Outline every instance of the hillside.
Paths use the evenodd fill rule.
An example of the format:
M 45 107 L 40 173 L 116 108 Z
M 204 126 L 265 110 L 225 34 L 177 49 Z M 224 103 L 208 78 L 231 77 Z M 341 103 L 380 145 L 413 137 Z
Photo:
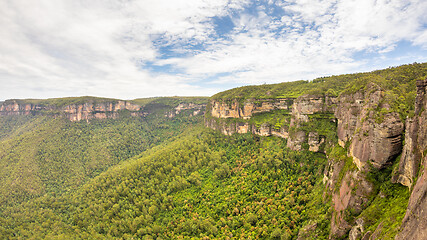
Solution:
M 425 220 L 422 213 L 426 205 L 423 168 L 426 160 L 427 137 L 426 110 L 427 63 L 406 65 L 372 72 L 328 77 L 307 81 L 269 85 L 243 87 L 216 94 L 208 105 L 205 125 L 227 135 L 249 133 L 265 136 L 276 136 L 287 139 L 287 147 L 296 151 L 308 151 L 324 153 L 329 161 L 324 171 L 324 201 L 331 201 L 332 212 L 329 237 L 333 239 L 348 238 L 352 239 L 365 238 L 375 239 L 382 238 L 388 239 L 395 238 L 423 239 Z
M 152 113 L 142 109 L 141 115 L 134 116 L 129 110 L 118 111 L 118 115 L 113 118 L 94 118 L 80 119 L 85 121 L 77 121 L 69 116 L 67 112 L 61 113 L 56 110 L 48 111 L 48 107 L 55 106 L 60 102 L 67 109 L 71 106 L 81 106 L 105 104 L 114 104 L 116 100 L 102 99 L 84 97 L 80 98 L 41 100 L 14 100 L 6 101 L 2 106 L 9 106 L 11 102 L 20 106 L 16 109 L 22 109 L 26 105 L 47 107 L 41 110 L 33 110 L 29 113 L 5 110 L 0 118 L 0 201 L 2 208 L 8 205 L 17 203 L 49 193 L 61 193 L 75 190 L 89 180 L 110 167 L 120 162 L 135 156 L 152 147 L 178 134 L 188 127 L 201 121 L 203 115 L 193 116 L 193 111 L 200 111 L 200 107 L 193 109 L 174 109 L 181 104 L 189 104 L 185 101 L 176 102 L 176 105 L 166 105 L 161 108 L 157 105 L 158 112 Z M 163 101 L 163 99 L 151 99 L 152 104 Z M 143 107 L 150 109 L 150 103 Z M 204 98 L 198 98 L 199 102 L 203 102 Z M 170 116 L 171 111 L 175 117 Z
M 123 100 L 90 98 L 54 100 L 10 100 L 3 102 L 0 117 L 0 166 L 2 206 L 0 210 L 0 238 L 13 239 L 317 239 L 424 239 L 427 219 L 424 213 L 427 205 L 426 171 L 427 157 L 427 63 L 415 63 L 371 72 L 327 77 L 314 80 L 236 88 L 206 98 L 178 97 Z

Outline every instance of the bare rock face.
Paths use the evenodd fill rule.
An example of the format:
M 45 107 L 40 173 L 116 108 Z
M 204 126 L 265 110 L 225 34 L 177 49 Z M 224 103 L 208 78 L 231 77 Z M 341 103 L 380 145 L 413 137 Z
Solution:
M 302 149 L 302 145 L 306 140 L 306 133 L 303 131 L 297 131 L 297 132 L 291 135 L 288 139 L 287 143 L 287 147 L 295 151 L 299 151 Z
M 216 121 L 215 119 L 205 119 L 205 126 L 218 131 L 226 135 L 231 135 L 235 133 L 244 134 L 249 132 L 253 132 L 253 130 L 251 130 L 255 127 L 247 123 L 242 122 L 228 123 Z
M 335 114 L 338 120 L 337 132 L 339 140 L 339 144 L 344 147 L 347 141 L 351 140 L 350 153 L 359 169 L 362 169 L 369 160 L 375 168 L 381 168 L 385 166 L 402 151 L 402 141 L 401 136 L 404 130 L 404 126 L 397 113 L 393 112 L 385 113 L 384 116 L 378 116 L 381 109 L 389 110 L 391 108 L 386 104 L 382 103 L 384 93 L 375 84 L 369 84 L 367 89 L 353 94 L 349 94 L 341 96 Z
M 337 97 L 332 97 L 320 95 L 306 95 L 293 99 L 289 98 L 275 99 L 248 100 L 241 104 L 237 100 L 226 103 L 212 100 L 210 104 L 210 108 L 211 116 L 218 119 L 224 118 L 247 119 L 251 118 L 253 114 L 278 110 L 291 110 L 292 116 L 290 126 L 294 126 L 299 127 L 301 123 L 309 121 L 309 115 L 317 113 L 331 113 L 335 111 L 337 101 Z M 206 126 L 220 131 L 225 134 L 229 135 L 235 133 L 245 133 L 250 132 L 262 136 L 270 136 L 272 135 L 284 138 L 288 138 L 288 147 L 294 150 L 301 150 L 302 146 L 307 140 L 306 133 L 301 131 L 295 133 L 290 136 L 288 126 L 285 126 L 279 129 L 274 129 L 268 124 L 263 124 L 258 128 L 243 122 L 239 123 L 229 123 L 227 127 L 224 123 L 214 123 L 214 120 L 205 122 Z M 309 151 L 319 151 L 321 145 L 326 139 L 313 132 L 310 136 Z
M 353 94 L 348 94 L 340 96 L 338 100 L 338 106 L 335 111 L 335 115 L 338 121 L 337 131 L 338 139 L 339 144 L 344 147 L 346 142 L 352 139 L 354 133 L 356 129 L 358 118 L 364 103 L 364 92 L 360 91 Z
M 405 144 L 402 152 L 398 173 L 393 177 L 392 182 L 398 182 L 405 186 L 410 187 L 412 186 L 413 180 L 416 176 L 418 172 L 419 162 L 421 155 L 417 148 L 417 140 L 418 128 L 419 128 L 417 119 L 409 118 L 406 121 Z
M 141 111 L 142 107 L 141 106 L 124 101 L 116 101 L 118 102 L 99 103 L 95 103 L 89 102 L 82 104 L 78 104 L 68 105 L 60 109 L 71 121 L 77 121 L 95 119 L 118 118 L 118 111 L 122 110 L 126 110 L 130 111 L 136 115 L 142 115 Z
M 309 151 L 316 152 L 318 152 L 320 149 L 321 144 L 325 142 L 324 138 L 320 137 L 318 133 L 316 132 L 310 132 L 308 136 L 308 139 Z
M 427 99 L 426 95 L 427 91 L 427 79 L 421 81 L 417 81 L 417 93 L 415 111 L 415 116 L 412 124 L 418 124 L 418 131 L 410 133 L 409 143 L 405 143 L 405 151 L 407 150 L 415 154 L 406 154 L 399 167 L 399 182 L 405 183 L 402 179 L 411 179 L 415 176 L 413 172 L 405 170 L 412 167 L 418 171 L 417 158 L 422 158 L 422 170 L 412 191 L 409 201 L 407 210 L 401 226 L 401 232 L 396 237 L 396 239 L 414 239 L 416 240 L 427 239 L 427 157 L 426 153 L 427 147 Z M 416 142 L 415 147 L 413 144 Z
M 364 222 L 362 218 L 360 218 L 356 220 L 356 225 L 354 225 L 351 229 L 349 233 L 349 240 L 356 240 L 361 238 L 364 231 Z
M 380 123 L 376 123 L 374 120 L 368 119 L 364 122 L 359 124 L 350 147 L 350 153 L 359 169 L 363 168 L 370 159 L 373 166 L 380 169 L 390 163 L 390 161 L 400 153 L 402 148 L 402 141 L 401 137 L 404 127 L 397 113 L 387 113 L 384 118 L 384 121 Z
M 278 137 L 284 138 L 288 138 L 289 137 L 289 133 L 288 129 L 289 130 L 287 126 L 284 126 L 277 130 L 276 129 L 272 129 L 271 134 Z
M 404 218 L 402 222 L 401 228 L 401 232 L 397 235 L 395 239 L 408 239 L 421 240 L 427 238 L 427 168 L 424 167 L 427 166 L 427 155 L 423 162 L 424 169 L 415 185 L 409 200 L 408 207 Z
M 206 107 L 206 104 L 202 104 L 186 103 L 181 103 L 171 111 L 166 113 L 165 117 L 172 118 L 184 111 L 189 110 L 193 111 L 192 112 L 191 116 L 195 116 L 204 114 L 204 111 Z
M 331 222 L 331 227 L 330 238 L 337 238 L 341 237 L 347 233 L 352 227 L 352 226 L 347 220 L 346 214 L 350 211 L 356 214 L 358 214 L 364 209 L 366 204 L 369 200 L 369 196 L 374 190 L 373 184 L 366 180 L 362 172 L 358 171 L 350 171 L 345 174 L 338 192 L 333 193 L 332 198 L 334 211 L 333 212 Z M 356 189 L 356 185 L 358 186 Z
M 304 95 L 297 98 L 294 102 L 292 109 L 292 113 L 295 118 L 300 121 L 307 122 L 308 118 L 307 115 L 318 113 L 333 112 L 337 102 L 337 98 L 333 97 L 325 96 L 327 97 L 316 95 Z
M 427 146 L 427 114 L 425 110 L 427 107 L 427 96 L 426 98 L 427 79 L 422 81 L 417 81 L 417 94 L 415 102 L 415 117 L 406 119 L 405 145 L 404 145 L 399 167 L 398 172 L 392 179 L 394 182 L 398 182 L 407 187 L 411 187 L 418 172 L 420 161 L 424 150 Z
M 13 100 L 9 101 L 3 102 L 0 106 L 0 116 L 24 115 L 33 115 L 37 114 L 37 111 L 44 110 L 53 110 L 53 108 L 49 106 L 40 106 L 40 105 L 25 103 L 27 104 L 19 104 L 17 101 Z
M 270 124 L 266 123 L 263 123 L 260 127 L 259 129 L 255 128 L 253 128 L 253 133 L 254 133 L 261 136 L 271 136 L 272 134 L 271 128 Z
M 218 118 L 236 118 L 249 119 L 252 115 L 256 113 L 267 112 L 280 109 L 285 110 L 290 109 L 292 105 L 293 99 L 262 99 L 255 102 L 252 100 L 248 100 L 242 104 L 241 104 L 236 100 L 229 103 L 220 102 L 213 100 L 211 102 L 211 116 Z
M 118 111 L 125 110 L 129 110 L 132 116 L 141 116 L 143 115 L 141 106 L 125 101 L 116 101 L 99 103 L 95 103 L 92 101 L 80 104 L 73 104 L 62 107 L 58 107 L 51 105 L 40 105 L 27 103 L 21 104 L 14 100 L 3 103 L 0 107 L 0 115 L 4 116 L 11 115 L 31 115 L 44 114 L 50 111 L 57 112 L 52 114 L 63 115 L 71 121 L 75 121 L 95 119 L 115 118 L 118 117 Z

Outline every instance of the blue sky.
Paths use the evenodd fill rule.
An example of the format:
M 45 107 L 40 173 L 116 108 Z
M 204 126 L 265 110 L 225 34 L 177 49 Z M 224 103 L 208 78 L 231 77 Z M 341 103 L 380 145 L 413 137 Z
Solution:
M 68 0 L 43 1 L 3 0 L 0 4 L 0 100 L 15 98 L 45 98 L 88 95 L 126 99 L 157 96 L 208 96 L 230 88 L 246 85 L 313 79 L 317 77 L 347 73 L 367 71 L 416 62 L 427 62 L 427 0 L 402 1 L 398 0 L 293 0 L 289 1 L 207 0 L 138 0 L 130 1 L 96 0 L 90 1 Z

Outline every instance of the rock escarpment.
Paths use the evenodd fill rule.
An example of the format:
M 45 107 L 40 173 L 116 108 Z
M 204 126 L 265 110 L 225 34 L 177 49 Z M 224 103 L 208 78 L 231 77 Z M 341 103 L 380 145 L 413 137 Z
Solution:
M 220 131 L 224 134 L 229 135 L 236 133 L 251 133 L 263 136 L 276 136 L 288 139 L 288 147 L 294 150 L 301 150 L 303 144 L 308 142 L 310 151 L 321 151 L 321 145 L 325 142 L 325 138 L 314 131 L 301 131 L 289 132 L 290 128 L 299 129 L 301 125 L 310 121 L 310 117 L 317 113 L 333 113 L 337 99 L 335 97 L 310 95 L 304 95 L 295 99 L 289 98 L 275 99 L 265 99 L 257 100 L 255 99 L 247 100 L 242 103 L 236 100 L 226 103 L 212 100 L 208 109 L 210 114 L 205 121 L 205 125 L 213 129 Z M 261 124 L 254 124 L 244 120 L 252 119 L 256 114 L 271 112 L 276 110 L 285 110 L 289 111 L 289 120 L 285 119 L 283 124 L 279 126 L 274 126 L 270 123 L 266 122 Z M 231 121 L 218 121 L 218 119 L 235 119 Z
M 402 146 L 402 135 L 404 128 L 403 122 L 400 119 L 398 114 L 394 112 L 390 112 L 390 106 L 384 102 L 384 92 L 377 86 L 373 84 L 368 84 L 367 89 L 351 94 L 343 94 L 339 99 L 338 106 L 335 112 L 338 122 L 337 132 L 339 144 L 344 147 L 346 142 L 351 141 L 349 152 L 358 168 L 362 169 L 368 162 L 377 168 L 381 168 L 388 164 L 401 152 Z M 385 112 L 383 116 L 379 116 L 380 112 Z
M 419 169 L 419 164 L 421 161 L 421 171 L 413 188 L 406 213 L 401 226 L 401 231 L 396 237 L 396 239 L 425 239 L 427 235 L 427 167 L 427 110 L 427 79 L 417 81 L 417 95 L 415 103 L 415 116 L 407 120 L 408 126 L 408 130 L 406 134 L 405 144 L 396 180 L 404 185 L 412 186 L 413 182 L 417 175 Z
M 84 103 L 66 105 L 64 106 L 59 106 L 44 104 L 20 103 L 15 100 L 10 100 L 3 103 L 0 107 L 0 116 L 21 115 L 37 115 L 44 114 L 63 115 L 71 121 L 75 121 L 95 119 L 117 118 L 119 116 L 119 112 L 125 110 L 129 111 L 132 116 L 143 116 L 142 107 L 127 101 L 117 100 L 119 101 L 105 102 L 99 103 L 92 101 L 88 101 Z
M 386 92 L 377 85 L 372 83 L 357 91 L 342 93 L 338 98 L 321 95 L 305 95 L 291 101 L 287 100 L 289 104 L 285 107 L 282 99 L 276 104 L 269 99 L 267 105 L 258 100 L 246 100 L 243 105 L 236 101 L 232 101 L 229 105 L 215 101 L 211 103 L 212 118 L 206 118 L 206 125 L 229 135 L 235 133 L 245 133 L 249 132 L 264 136 L 276 135 L 287 139 L 287 146 L 294 150 L 306 150 L 328 153 L 324 150 L 324 146 L 327 142 L 332 148 L 334 139 L 330 139 L 316 127 L 315 122 L 336 123 L 335 131 L 336 137 L 332 136 L 343 151 L 343 156 L 349 159 L 345 161 L 328 156 L 328 164 L 324 172 L 324 183 L 326 187 L 325 198 L 330 195 L 333 210 L 331 219 L 330 238 L 334 239 L 348 236 L 352 239 L 364 238 L 377 239 L 383 230 L 380 224 L 375 232 L 366 232 L 366 226 L 363 218 L 358 217 L 369 205 L 372 198 L 381 193 L 368 176 L 371 172 L 383 169 L 391 169 L 391 165 L 401 156 L 398 168 L 391 180 L 408 187 L 413 188 L 407 211 L 396 239 L 425 239 L 427 222 L 427 176 L 426 170 L 427 158 L 426 154 L 427 144 L 427 103 L 426 93 L 427 79 L 417 81 L 417 94 L 415 102 L 415 116 L 402 121 L 398 113 L 394 111 L 387 99 Z M 258 125 L 250 124 L 247 120 L 256 116 L 255 111 L 275 111 L 279 109 L 285 109 L 290 110 L 290 118 L 288 122 L 279 128 L 267 122 Z M 228 121 L 217 121 L 224 118 Z M 405 140 L 403 145 L 403 136 Z
M 120 114 L 125 112 L 131 116 L 138 117 L 144 117 L 151 113 L 151 111 L 146 110 L 144 106 L 136 104 L 131 101 L 102 99 L 102 100 L 95 98 L 93 99 L 77 99 L 79 103 L 61 104 L 61 105 L 50 103 L 46 100 L 42 103 L 33 102 L 24 100 L 7 100 L 0 105 L 0 116 L 33 115 L 39 115 L 62 116 L 72 121 L 79 121 L 84 120 L 88 121 L 92 119 L 101 119 L 116 118 L 120 116 Z M 206 104 L 197 104 L 189 102 L 179 103 L 175 107 L 167 106 L 167 112 L 166 117 L 172 118 L 181 113 L 187 111 L 193 116 L 203 114 Z
M 411 188 L 414 179 L 417 175 L 421 159 L 425 156 L 424 150 L 427 148 L 427 112 L 424 110 L 427 109 L 427 97 L 426 95 L 427 79 L 417 81 L 417 94 L 415 102 L 415 116 L 406 119 L 405 146 L 404 146 L 398 171 L 393 180 Z
M 283 99 L 272 99 L 252 100 L 248 100 L 243 103 L 239 103 L 239 101 L 235 100 L 230 103 L 228 103 L 212 100 L 210 104 L 211 108 L 211 115 L 216 118 L 237 118 L 248 119 L 257 113 L 267 112 L 279 109 L 285 110 L 289 110 L 292 105 L 293 99 L 289 98 L 285 98 Z
M 204 114 L 205 109 L 207 104 L 184 103 L 180 103 L 179 105 L 165 115 L 167 117 L 172 118 L 184 111 L 190 110 L 191 111 L 191 115 L 195 116 Z

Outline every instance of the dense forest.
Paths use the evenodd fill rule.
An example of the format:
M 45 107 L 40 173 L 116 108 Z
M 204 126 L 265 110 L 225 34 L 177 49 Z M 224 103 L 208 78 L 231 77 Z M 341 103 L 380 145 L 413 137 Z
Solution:
M 256 132 L 226 135 L 205 126 L 208 120 L 214 119 L 210 114 L 210 102 L 215 101 L 229 103 L 284 98 L 291 99 L 290 104 L 302 95 L 336 97 L 363 92 L 373 83 L 382 91 L 381 107 L 368 110 L 373 113 L 361 121 L 368 122 L 372 117 L 372 127 L 381 126 L 387 113 L 396 113 L 403 123 L 408 118 L 423 115 L 413 106 L 417 95 L 416 81 L 427 77 L 427 63 L 417 63 L 366 73 L 351 74 L 278 84 L 242 87 L 219 93 L 210 98 L 196 97 L 178 97 L 137 99 L 130 101 L 142 107 L 145 115 L 132 117 L 128 111 L 121 111 L 116 118 L 73 122 L 60 115 L 26 115 L 0 116 L 0 239 L 291 239 L 361 239 L 350 234 L 358 219 L 364 219 L 363 232 L 374 233 L 375 239 L 394 239 L 400 230 L 413 186 L 408 188 L 390 180 L 398 169 L 401 153 L 382 168 L 375 168 L 369 163 L 361 170 L 351 156 L 350 141 L 339 145 L 338 121 L 332 111 L 307 115 L 304 121 L 296 119 L 294 109 L 282 109 L 254 114 L 250 119 L 215 119 L 223 124 L 250 123 L 257 129 L 267 122 L 275 130 L 286 128 L 290 137 L 262 136 Z M 345 185 L 351 186 L 350 195 L 363 191 L 365 185 L 372 186 L 360 209 L 348 208 L 338 218 L 334 210 L 336 198 Z M 87 102 L 106 103 L 119 100 L 88 97 L 42 100 L 13 100 L 19 103 L 50 105 L 59 107 Z M 318 150 L 309 150 L 309 140 L 301 143 L 301 150 L 291 150 L 288 142 L 301 131 L 306 135 L 316 133 L 322 141 Z M 194 114 L 192 110 L 175 111 L 178 104 L 207 104 L 205 116 Z M 342 235 L 331 235 L 331 227 L 340 217 L 350 224 Z M 371 132 L 366 131 L 359 136 L 368 138 Z M 338 165 L 340 171 L 332 171 Z
M 89 122 L 71 122 L 62 117 L 40 116 L 0 116 L 0 202 L 1 208 L 48 193 L 61 193 L 75 190 L 89 180 L 110 167 L 139 154 L 178 134 L 187 128 L 199 123 L 202 116 L 190 117 L 187 113 L 171 119 L 164 116 L 166 112 L 171 110 L 171 106 L 162 103 L 171 101 L 166 99 L 151 99 L 150 104 L 143 105 L 150 109 L 155 104 L 156 112 L 144 118 L 132 117 L 125 111 L 116 119 L 94 119 Z M 44 102 L 52 104 L 51 100 L 45 100 Z M 57 104 L 58 100 L 54 98 L 53 103 Z M 35 100 L 25 100 L 30 103 Z M 72 100 L 74 105 L 76 100 Z
M 283 139 L 275 138 L 260 138 L 250 135 L 239 135 L 227 137 L 215 132 L 197 128 L 185 133 L 169 144 L 163 144 L 148 151 L 143 157 L 127 161 L 112 168 L 96 177 L 77 191 L 62 195 L 48 194 L 22 205 L 18 208 L 10 208 L 3 212 L 3 216 L 11 216 L 14 221 L 8 222 L 9 218 L 2 218 L 2 236 L 21 238 L 50 238 L 56 236 L 73 239 L 103 238 L 112 239 L 123 237 L 125 239 L 186 239 L 192 237 L 225 239 L 229 237 L 251 239 L 270 238 L 277 239 L 290 239 L 297 234 L 301 226 L 314 218 L 323 220 L 318 236 L 321 240 L 327 238 L 328 216 L 328 207 L 321 202 L 322 185 L 319 177 L 325 163 L 325 157 L 321 154 L 293 152 L 285 149 Z

